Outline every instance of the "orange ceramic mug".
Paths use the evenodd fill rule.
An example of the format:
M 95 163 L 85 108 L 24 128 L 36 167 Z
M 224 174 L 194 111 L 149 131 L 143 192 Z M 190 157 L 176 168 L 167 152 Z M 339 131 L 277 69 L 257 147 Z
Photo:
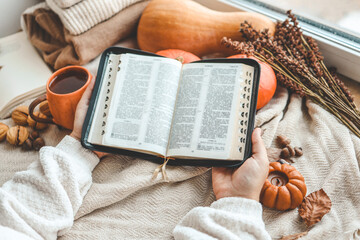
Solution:
M 55 123 L 68 129 L 72 130 L 75 116 L 76 107 L 82 95 L 92 79 L 92 76 L 86 68 L 79 66 L 69 66 L 57 70 L 48 80 L 46 86 L 46 95 L 40 96 L 31 103 L 29 107 L 29 114 L 35 121 L 46 123 Z M 41 118 L 34 115 L 34 110 L 36 106 L 47 99 L 52 118 Z

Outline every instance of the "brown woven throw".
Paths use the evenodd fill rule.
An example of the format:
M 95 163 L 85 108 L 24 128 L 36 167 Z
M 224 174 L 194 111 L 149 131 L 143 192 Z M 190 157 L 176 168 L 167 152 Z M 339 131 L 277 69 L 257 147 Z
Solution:
M 43 8 L 36 9 L 31 13 L 27 13 L 23 14 L 24 22 L 30 41 L 36 48 L 40 50 L 45 61 L 55 69 L 55 70 L 68 65 L 81 65 L 85 64 L 100 54 L 107 48 L 119 41 L 128 37 L 136 32 L 136 28 L 141 14 L 149 1 L 145 1 L 130 6 L 108 20 L 101 23 L 80 35 L 75 36 L 70 34 L 63 26 L 58 16 L 50 10 Z

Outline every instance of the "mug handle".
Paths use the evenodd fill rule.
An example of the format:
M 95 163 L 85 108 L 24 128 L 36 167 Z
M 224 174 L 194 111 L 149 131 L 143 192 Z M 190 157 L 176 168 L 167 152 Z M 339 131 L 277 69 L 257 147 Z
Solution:
M 38 122 L 45 123 L 54 123 L 52 119 L 53 118 L 42 118 L 35 116 L 33 112 L 36 106 L 47 99 L 46 95 L 42 95 L 33 101 L 29 106 L 29 114 L 31 118 Z

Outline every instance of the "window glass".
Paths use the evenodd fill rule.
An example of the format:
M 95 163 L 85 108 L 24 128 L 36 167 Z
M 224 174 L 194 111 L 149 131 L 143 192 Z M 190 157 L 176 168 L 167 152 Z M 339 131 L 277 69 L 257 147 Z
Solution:
M 264 3 L 283 10 L 287 10 L 292 9 L 294 13 L 301 16 L 346 32 L 351 33 L 359 37 L 360 35 L 360 1 L 358 0 L 289 0 L 256 0 L 256 2 Z

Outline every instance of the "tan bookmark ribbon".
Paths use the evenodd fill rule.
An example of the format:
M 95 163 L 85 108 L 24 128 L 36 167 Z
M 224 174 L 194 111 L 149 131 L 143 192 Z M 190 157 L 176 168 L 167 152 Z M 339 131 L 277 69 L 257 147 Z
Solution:
M 151 180 L 154 181 L 157 177 L 161 170 L 162 175 L 162 179 L 166 182 L 170 182 L 169 181 L 166 171 L 166 168 L 167 164 L 170 159 L 171 158 L 164 158 L 164 162 L 155 169 L 152 176 Z

